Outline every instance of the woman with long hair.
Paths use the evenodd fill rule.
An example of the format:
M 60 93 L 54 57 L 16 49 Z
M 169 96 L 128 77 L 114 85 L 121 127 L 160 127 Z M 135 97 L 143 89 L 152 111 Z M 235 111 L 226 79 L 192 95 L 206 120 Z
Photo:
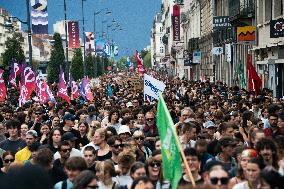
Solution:
M 78 140 L 78 145 L 79 143 L 80 148 L 88 144 L 89 143 L 89 139 L 88 139 L 87 135 L 89 131 L 89 126 L 87 122 L 79 122 L 78 127 L 79 133 L 80 131 L 80 136 Z
M 109 159 L 111 159 L 112 155 L 112 153 L 108 144 L 107 145 L 107 141 L 109 137 L 109 135 L 106 129 L 105 128 L 101 128 L 96 130 L 93 139 L 93 143 L 100 148 L 99 149 L 97 152 L 97 161 L 103 161 Z
M 120 114 L 118 110 L 116 109 L 112 109 L 114 110 L 111 110 L 108 116 L 108 120 L 107 127 L 114 127 L 118 133 L 119 128 L 121 125 L 119 121 L 120 117 Z
M 101 161 L 96 164 L 96 176 L 97 176 L 99 181 L 98 184 L 99 188 L 102 189 L 112 189 L 118 186 L 119 184 L 115 176 L 116 176 L 115 168 L 113 164 L 110 160 L 105 160 L 107 161 Z
M 40 127 L 40 140 L 39 140 L 41 144 L 47 144 L 50 131 L 50 127 L 49 123 L 45 122 L 46 123 L 42 123 Z
M 48 138 L 48 145 L 50 149 L 53 153 L 56 153 L 58 151 L 58 147 L 61 141 L 61 138 L 63 134 L 63 131 L 59 128 L 53 128 L 55 129 L 51 130 Z

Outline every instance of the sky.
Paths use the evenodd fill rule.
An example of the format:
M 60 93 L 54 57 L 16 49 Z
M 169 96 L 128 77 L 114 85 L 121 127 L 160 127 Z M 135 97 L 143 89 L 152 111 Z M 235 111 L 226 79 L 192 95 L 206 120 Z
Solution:
M 120 56 L 134 54 L 135 50 L 141 50 L 150 44 L 150 33 L 154 17 L 157 12 L 159 12 L 161 4 L 161 0 L 86 0 L 84 3 L 85 27 L 85 31 L 89 31 L 93 32 L 94 28 L 94 11 L 98 11 L 107 8 L 112 11 L 111 15 L 100 14 L 96 16 L 96 32 L 102 32 L 102 21 L 107 20 L 109 26 L 114 18 L 118 24 L 120 24 L 124 31 L 115 31 L 109 34 L 119 46 Z M 64 19 L 64 8 L 63 6 L 64 0 L 48 0 L 48 9 L 49 33 L 53 34 L 53 25 L 56 21 Z M 11 14 L 23 20 L 26 20 L 26 0 L 0 0 L 0 6 L 6 9 Z M 67 6 L 67 20 L 79 20 L 80 30 L 82 36 L 82 17 L 81 0 L 66 0 Z M 106 26 L 103 30 L 106 31 Z

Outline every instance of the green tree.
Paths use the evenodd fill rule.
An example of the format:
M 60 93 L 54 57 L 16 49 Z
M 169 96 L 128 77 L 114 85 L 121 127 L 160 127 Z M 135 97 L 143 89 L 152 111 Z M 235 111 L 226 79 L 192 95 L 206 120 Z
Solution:
M 86 62 L 85 60 L 86 68 L 86 75 L 91 78 L 93 78 L 95 74 L 94 71 L 95 73 L 94 66 L 94 59 L 92 55 L 91 54 L 90 52 L 86 57 Z
M 60 67 L 64 62 L 65 58 L 62 43 L 61 37 L 59 33 L 55 33 L 53 37 L 54 41 L 54 45 L 52 50 L 51 53 L 50 62 L 48 63 L 47 72 L 47 77 L 48 83 L 51 83 L 58 82 L 59 76 Z
M 126 63 L 127 57 L 123 56 L 122 56 L 120 60 L 117 62 L 117 66 L 119 70 L 124 70 L 126 67 Z
M 96 58 L 97 70 L 97 76 L 101 76 L 103 73 L 103 68 L 102 57 L 97 56 Z
M 147 52 L 143 58 L 143 63 L 145 68 L 151 68 L 152 67 L 151 62 L 151 55 L 150 51 L 147 51 Z
M 75 81 L 79 80 L 79 79 L 83 78 L 84 75 L 83 62 L 82 52 L 80 48 L 75 50 L 75 53 L 72 59 L 71 63 L 71 67 L 70 71 L 72 76 Z

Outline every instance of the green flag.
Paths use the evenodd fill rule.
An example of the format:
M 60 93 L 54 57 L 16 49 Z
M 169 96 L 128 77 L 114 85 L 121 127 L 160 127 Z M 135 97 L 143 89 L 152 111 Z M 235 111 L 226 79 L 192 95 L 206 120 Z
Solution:
M 170 181 L 171 183 L 171 187 L 172 189 L 176 189 L 181 178 L 182 174 L 182 168 L 181 166 L 182 164 L 180 152 L 178 148 L 177 142 L 174 135 L 176 135 L 177 136 L 175 132 L 174 124 L 171 117 L 164 100 L 161 93 L 160 92 L 159 97 L 157 115 L 157 124 L 160 136 L 161 146 L 162 156 L 163 164 L 162 162 L 163 168 L 164 178 Z
M 244 73 L 243 69 L 242 64 L 243 63 L 239 62 L 239 67 L 238 71 L 239 75 L 239 83 L 241 88 L 245 88 L 246 86 L 245 78 L 244 77 Z

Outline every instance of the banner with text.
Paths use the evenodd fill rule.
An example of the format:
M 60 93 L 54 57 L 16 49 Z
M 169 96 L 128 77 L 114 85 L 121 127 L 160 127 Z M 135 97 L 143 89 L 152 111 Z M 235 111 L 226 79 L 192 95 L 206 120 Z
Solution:
M 166 86 L 164 83 L 156 79 L 151 76 L 150 75 L 144 74 L 144 100 L 147 101 L 152 101 L 159 98 L 158 95 L 159 92 L 163 92 Z
M 47 4 L 47 0 L 31 0 L 31 12 L 32 28 L 33 34 L 48 34 L 48 19 Z
M 85 51 L 87 55 L 93 53 L 95 49 L 94 44 L 94 33 L 92 32 L 85 32 L 86 42 L 85 47 Z
M 180 6 L 178 5 L 174 5 L 173 8 L 172 22 L 173 28 L 173 41 L 180 41 Z
M 68 40 L 69 38 L 68 43 L 68 47 L 71 48 L 80 48 L 79 30 L 78 22 L 76 21 L 69 21 L 68 24 L 68 36 L 69 34 Z

